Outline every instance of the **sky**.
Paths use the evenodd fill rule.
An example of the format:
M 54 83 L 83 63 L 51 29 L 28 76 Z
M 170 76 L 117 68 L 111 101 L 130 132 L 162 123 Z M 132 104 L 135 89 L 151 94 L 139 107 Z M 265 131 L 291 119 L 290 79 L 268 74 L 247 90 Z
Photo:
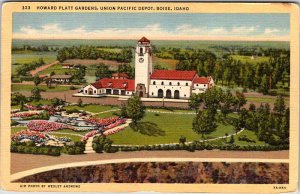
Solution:
M 13 18 L 13 38 L 20 39 L 136 39 L 145 36 L 150 39 L 165 40 L 239 40 L 255 40 L 259 41 L 268 40 L 289 41 L 290 27 L 290 19 L 289 14 L 205 14 L 201 13 L 191 14 L 169 13 L 75 13 L 14 13 Z

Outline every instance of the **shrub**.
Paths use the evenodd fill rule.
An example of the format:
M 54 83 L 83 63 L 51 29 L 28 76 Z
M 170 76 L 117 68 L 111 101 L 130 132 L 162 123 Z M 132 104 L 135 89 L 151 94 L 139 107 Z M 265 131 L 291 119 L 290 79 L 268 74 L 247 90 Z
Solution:
M 15 126 L 19 124 L 17 121 L 13 120 L 11 120 L 11 126 Z
M 75 113 L 79 113 L 82 112 L 77 109 L 75 107 L 74 109 L 66 110 L 66 113 L 71 114 Z
M 182 136 L 180 136 L 179 141 L 179 143 L 184 144 L 185 144 L 186 140 L 186 137 Z
M 77 88 L 76 87 L 72 85 L 72 87 L 71 85 L 69 89 L 72 90 L 76 90 Z
M 244 141 L 252 143 L 256 143 L 256 141 L 250 138 L 249 139 L 246 135 L 242 135 L 240 136 L 239 136 L 238 140 L 240 141 Z

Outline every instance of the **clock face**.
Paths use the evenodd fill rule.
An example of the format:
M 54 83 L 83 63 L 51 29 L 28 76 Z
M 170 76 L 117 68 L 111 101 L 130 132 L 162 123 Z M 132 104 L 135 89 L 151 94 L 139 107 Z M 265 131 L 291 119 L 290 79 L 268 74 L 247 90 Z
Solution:
M 139 62 L 142 63 L 144 62 L 144 59 L 143 58 L 139 58 Z

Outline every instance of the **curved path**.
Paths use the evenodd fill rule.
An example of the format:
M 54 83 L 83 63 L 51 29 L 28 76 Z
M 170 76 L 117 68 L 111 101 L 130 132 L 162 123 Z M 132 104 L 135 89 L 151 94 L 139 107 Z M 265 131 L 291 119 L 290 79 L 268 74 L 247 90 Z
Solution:
M 99 136 L 101 134 L 97 134 L 89 138 L 88 139 L 85 146 L 85 151 L 84 153 L 88 154 L 93 153 L 97 153 L 93 150 L 92 145 L 93 139 L 95 136 Z M 113 131 L 123 128 L 127 127 L 132 121 L 131 119 L 127 119 L 125 124 L 120 125 L 113 128 L 105 131 L 104 134 L 106 135 Z
M 31 75 L 34 76 L 39 72 L 44 70 L 50 67 L 59 63 L 59 61 L 54 61 L 54 62 L 47 64 L 46 64 L 35 69 L 31 71 L 30 72 Z
M 75 155 L 62 155 L 58 157 L 55 156 L 39 155 L 11 153 L 11 174 L 15 174 L 14 177 L 19 176 L 21 172 L 31 170 L 35 173 L 39 171 L 34 169 L 40 168 L 55 169 L 54 166 L 64 168 L 78 165 L 80 163 L 91 164 L 95 164 L 101 162 L 100 161 L 113 163 L 119 160 L 143 161 L 148 161 L 152 160 L 157 161 L 164 159 L 164 161 L 171 161 L 172 159 L 194 161 L 200 160 L 205 161 L 225 161 L 229 159 L 232 161 L 234 160 L 239 162 L 244 161 L 277 162 L 283 162 L 288 161 L 289 157 L 289 150 L 277 151 L 236 151 L 214 150 L 215 151 L 207 150 L 191 152 L 183 150 L 170 150 L 166 151 L 160 150 L 162 151 L 145 151 L 127 152 L 105 153 L 100 154 L 96 153 L 89 154 Z

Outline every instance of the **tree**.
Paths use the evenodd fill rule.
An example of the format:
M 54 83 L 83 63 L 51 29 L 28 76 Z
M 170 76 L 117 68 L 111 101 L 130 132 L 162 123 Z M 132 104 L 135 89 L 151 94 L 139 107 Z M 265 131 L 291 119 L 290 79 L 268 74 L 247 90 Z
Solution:
M 201 103 L 203 102 L 202 98 L 202 94 L 192 94 L 189 101 L 189 106 L 190 108 L 195 110 L 196 112 L 197 113 Z
M 285 104 L 284 99 L 280 94 L 278 97 L 277 95 L 276 101 L 275 101 L 273 110 L 278 114 L 281 115 L 283 115 L 285 111 Z
M 140 99 L 140 97 L 136 96 L 132 96 L 132 97 L 128 99 L 126 110 L 127 116 L 132 119 L 134 124 L 136 125 L 138 121 L 142 119 L 144 117 L 145 113 L 145 108 Z
M 111 77 L 111 72 L 109 71 L 109 67 L 103 63 L 102 62 L 99 66 L 98 64 L 95 74 L 95 76 L 99 79 L 110 77 Z
M 14 92 L 16 93 L 12 93 L 11 96 L 11 105 L 16 105 L 20 104 L 21 101 L 26 102 L 27 102 L 27 98 L 22 94 L 18 92 Z
M 83 102 L 81 98 L 79 98 L 78 101 L 78 106 L 81 107 L 83 106 Z
M 64 103 L 64 101 L 63 100 L 56 97 L 52 99 L 51 100 L 52 105 L 56 107 L 57 106 L 65 104 Z
M 120 111 L 120 115 L 123 117 L 127 117 L 126 105 L 123 103 L 121 105 Z
M 203 101 L 206 108 L 210 110 L 210 114 L 211 112 L 214 116 L 217 112 L 217 110 L 220 106 L 220 103 L 223 93 L 222 89 L 214 87 L 214 88 L 205 91 L 207 92 L 203 93 Z
M 256 108 L 255 104 L 251 103 L 249 106 L 249 111 L 255 111 L 256 109 Z
M 206 134 L 210 133 L 216 129 L 217 127 L 217 125 L 214 117 L 214 113 L 213 113 L 209 110 L 202 110 L 204 111 L 199 111 L 196 115 L 196 116 L 193 121 L 193 130 L 197 133 L 202 135 L 202 139 L 204 136 L 204 134 Z
M 236 98 L 238 107 L 238 111 L 240 111 L 240 108 L 245 105 L 247 101 L 243 93 L 237 91 L 236 94 Z
M 37 75 L 35 75 L 33 79 L 33 81 L 35 85 L 36 86 L 37 86 L 41 83 L 42 79 Z
M 230 144 L 234 144 L 234 140 L 235 142 L 234 137 L 233 135 L 232 135 L 231 134 L 229 142 Z
M 225 118 L 227 117 L 227 113 L 228 115 L 231 111 L 231 107 L 235 104 L 234 103 L 235 98 L 234 97 L 230 91 L 231 90 L 227 90 L 224 94 L 222 92 L 221 102 L 220 109 L 223 116 Z
M 179 141 L 180 144 L 185 144 L 186 140 L 186 137 L 182 136 L 180 136 Z
M 39 101 L 41 98 L 41 93 L 40 95 L 41 91 L 38 87 L 36 87 L 32 89 L 31 92 L 32 96 L 31 94 L 31 98 L 37 101 Z
M 108 152 L 110 149 L 113 142 L 113 141 L 107 138 L 105 137 L 107 136 L 98 136 L 93 139 L 92 148 L 98 153 L 102 153 L 104 151 Z

